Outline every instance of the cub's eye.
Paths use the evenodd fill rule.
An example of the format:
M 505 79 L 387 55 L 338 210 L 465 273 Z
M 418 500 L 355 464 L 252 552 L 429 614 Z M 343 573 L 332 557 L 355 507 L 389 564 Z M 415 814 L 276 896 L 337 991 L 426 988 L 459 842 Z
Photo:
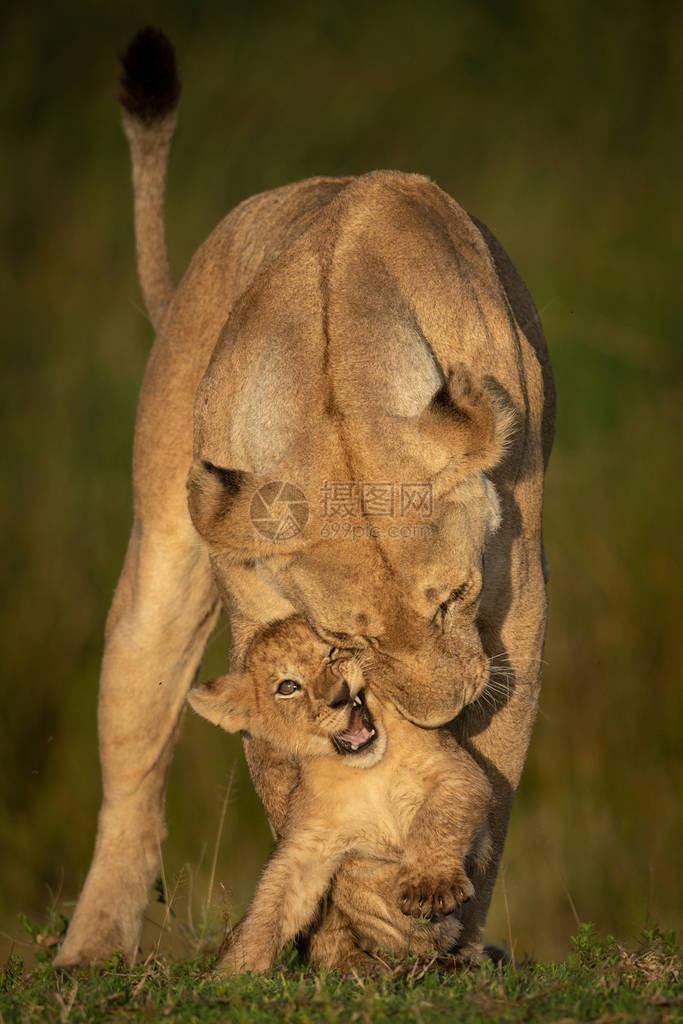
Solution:
M 286 679 L 281 681 L 276 692 L 281 695 L 286 696 L 290 696 L 300 689 L 300 684 L 291 679 Z

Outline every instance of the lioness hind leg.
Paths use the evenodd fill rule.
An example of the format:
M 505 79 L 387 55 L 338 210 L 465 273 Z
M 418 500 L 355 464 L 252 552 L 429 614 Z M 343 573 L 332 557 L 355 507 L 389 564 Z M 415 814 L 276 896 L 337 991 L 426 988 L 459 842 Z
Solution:
M 163 806 L 167 771 L 187 690 L 197 670 L 206 640 L 219 613 L 207 557 L 199 547 L 187 518 L 187 530 L 181 525 L 173 531 L 156 529 L 149 537 L 140 527 L 134 530 L 108 622 L 106 643 L 101 676 L 99 706 L 100 752 L 103 782 L 103 799 L 93 862 L 64 943 L 54 963 L 61 967 L 95 963 L 120 950 L 131 960 L 137 951 L 142 918 L 150 887 L 159 868 L 161 844 L 165 837 Z
M 462 917 L 461 953 L 470 958 L 481 957 L 484 926 L 502 853 L 513 797 L 521 775 L 537 707 L 545 621 L 545 594 L 539 565 L 536 594 L 528 583 L 523 600 L 515 602 L 508 616 L 499 649 L 507 649 L 514 672 L 514 683 L 509 686 L 509 698 L 496 712 L 488 726 L 482 729 L 479 720 L 466 709 L 462 716 L 460 740 L 485 769 L 491 782 L 493 794 L 488 816 L 490 855 L 485 863 L 472 863 L 476 896 L 464 909 Z M 520 651 L 514 645 L 516 638 L 531 635 L 534 641 Z

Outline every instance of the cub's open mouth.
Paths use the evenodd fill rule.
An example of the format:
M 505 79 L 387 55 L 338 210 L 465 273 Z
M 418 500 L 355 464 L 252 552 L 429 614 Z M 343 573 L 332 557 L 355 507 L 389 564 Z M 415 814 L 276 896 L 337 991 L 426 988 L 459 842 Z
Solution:
M 365 704 L 361 691 L 354 699 L 352 709 L 351 718 L 347 729 L 332 736 L 332 741 L 338 753 L 345 755 L 350 754 L 355 754 L 365 749 L 375 741 L 377 733 L 371 715 Z

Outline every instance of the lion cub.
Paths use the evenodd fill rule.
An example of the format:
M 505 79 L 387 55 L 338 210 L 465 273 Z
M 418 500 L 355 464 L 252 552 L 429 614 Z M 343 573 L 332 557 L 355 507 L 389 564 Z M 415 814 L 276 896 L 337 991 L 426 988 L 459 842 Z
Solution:
M 475 893 L 464 867 L 465 857 L 484 858 L 487 842 L 485 820 L 491 789 L 482 771 L 445 731 L 418 729 L 365 685 L 359 657 L 329 649 L 298 616 L 266 626 L 255 635 L 247 651 L 244 671 L 227 675 L 191 691 L 188 699 L 195 711 L 230 732 L 246 731 L 299 760 L 300 779 L 292 794 L 282 836 L 264 872 L 248 912 L 235 930 L 219 970 L 257 971 L 269 968 L 285 945 L 317 922 L 309 948 L 314 962 L 344 971 L 382 949 L 395 955 L 451 950 L 461 929 L 455 910 Z M 324 895 L 332 895 L 324 921 L 318 919 Z

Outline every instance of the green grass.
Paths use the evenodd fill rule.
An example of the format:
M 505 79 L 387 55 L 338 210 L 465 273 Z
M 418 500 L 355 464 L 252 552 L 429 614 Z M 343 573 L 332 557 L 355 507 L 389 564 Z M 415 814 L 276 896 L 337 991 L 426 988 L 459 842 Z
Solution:
M 99 970 L 80 970 L 68 975 L 55 972 L 48 962 L 40 963 L 25 975 L 20 957 L 12 955 L 0 974 L 0 1003 L 4 1024 L 12 1022 L 67 1021 L 71 1024 L 161 1020 L 183 1024 L 202 1021 L 259 1022 L 335 1022 L 456 1021 L 466 1024 L 490 1020 L 517 1022 L 630 1022 L 673 1022 L 683 1020 L 683 963 L 672 934 L 645 932 L 637 949 L 629 952 L 612 937 L 598 938 L 592 925 L 582 925 L 572 944 L 574 949 L 564 963 L 542 964 L 531 961 L 503 967 L 487 963 L 477 968 L 441 969 L 433 962 L 416 960 L 390 968 L 377 977 L 343 978 L 335 974 L 313 974 L 294 952 L 271 972 L 216 981 L 206 977 L 214 961 L 204 956 L 184 962 L 153 954 L 133 969 L 128 969 L 117 955 Z M 39 948 L 52 940 L 49 931 L 36 931 Z M 51 953 L 45 950 L 39 954 L 46 962 Z

